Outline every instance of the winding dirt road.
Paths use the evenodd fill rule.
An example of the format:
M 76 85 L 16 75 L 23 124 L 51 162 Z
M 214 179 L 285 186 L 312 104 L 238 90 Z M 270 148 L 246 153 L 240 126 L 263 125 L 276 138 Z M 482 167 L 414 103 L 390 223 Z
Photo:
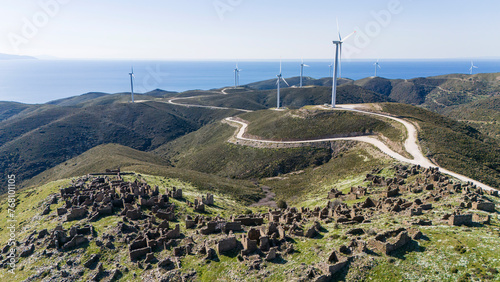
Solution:
M 351 111 L 369 115 L 377 116 L 390 119 L 400 123 L 406 128 L 408 137 L 404 145 L 406 150 L 414 159 L 409 159 L 392 150 L 385 144 L 379 140 L 369 136 L 347 137 L 319 139 L 299 141 L 285 141 L 263 140 L 253 139 L 244 137 L 248 127 L 248 123 L 229 117 L 224 120 L 234 126 L 239 128 L 234 135 L 236 139 L 269 144 L 306 144 L 329 141 L 349 140 L 363 142 L 371 144 L 379 149 L 387 155 L 399 161 L 421 166 L 426 168 L 433 167 L 438 167 L 441 172 L 449 175 L 466 182 L 471 182 L 477 186 L 487 190 L 497 190 L 497 189 L 465 176 L 448 170 L 432 163 L 422 152 L 417 141 L 417 136 L 418 132 L 414 125 L 405 120 L 391 116 L 362 110 L 358 109 L 359 105 L 337 105 L 337 108 L 321 107 L 322 109 Z M 183 104 L 174 102 L 175 100 L 184 99 L 191 99 L 203 96 L 194 96 L 196 97 L 176 98 L 170 99 L 168 103 L 181 106 L 209 108 L 214 109 L 231 109 L 246 112 L 252 112 L 251 110 L 237 109 L 233 108 L 209 106 L 188 104 Z

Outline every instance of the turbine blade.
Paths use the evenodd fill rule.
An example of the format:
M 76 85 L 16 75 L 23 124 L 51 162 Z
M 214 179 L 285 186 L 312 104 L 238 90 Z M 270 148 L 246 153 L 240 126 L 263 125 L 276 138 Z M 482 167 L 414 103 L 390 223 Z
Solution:
M 289 86 L 290 86 L 287 81 L 283 78 L 280 78 Z
M 337 30 L 339 39 L 340 42 L 342 40 L 341 37 L 339 24 L 338 17 L 336 17 Z
M 342 40 L 340 41 L 343 42 L 356 33 L 356 31 L 353 32 L 347 36 Z

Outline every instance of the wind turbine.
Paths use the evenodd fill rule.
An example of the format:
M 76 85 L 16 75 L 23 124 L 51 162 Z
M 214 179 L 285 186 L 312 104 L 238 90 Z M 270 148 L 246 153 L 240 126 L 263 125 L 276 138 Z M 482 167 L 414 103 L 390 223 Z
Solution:
M 469 70 L 470 70 L 470 74 L 472 75 L 473 73 L 473 69 L 475 68 L 479 68 L 473 64 L 473 61 L 471 61 L 471 66 Z
M 374 63 L 375 67 L 375 76 L 373 77 L 377 77 L 377 72 L 378 68 L 381 68 L 379 64 L 379 60 L 376 60 L 378 61 Z
M 280 107 L 280 81 L 283 80 L 289 87 L 289 85 L 286 81 L 282 76 L 282 64 L 280 59 L 280 71 L 278 75 L 277 76 L 277 83 L 276 81 L 277 87 L 277 109 L 281 108 Z
M 339 71 L 339 62 L 341 57 L 342 51 L 342 43 L 347 39 L 353 35 L 356 31 L 353 32 L 347 36 L 343 39 L 342 39 L 339 28 L 338 22 L 337 20 L 337 25 L 339 40 L 337 41 L 333 41 L 333 45 L 334 43 L 336 47 L 335 55 L 334 68 L 333 80 L 332 93 L 332 108 L 335 108 L 336 104 L 336 99 L 337 79 L 337 75 Z
M 133 81 L 135 76 L 134 75 L 133 67 L 132 66 L 131 71 L 129 74 L 131 83 L 131 102 L 134 103 L 134 85 Z
M 305 67 L 309 67 L 308 65 L 304 64 L 303 60 L 302 58 L 302 62 L 300 66 L 300 88 L 302 88 L 303 84 L 303 68 Z
M 238 68 L 238 64 L 236 64 L 236 68 L 234 69 L 235 79 L 235 88 L 239 86 L 239 72 L 242 70 Z
M 334 76 L 333 75 L 333 64 L 332 62 L 329 66 L 329 71 L 330 69 L 329 76 L 330 77 Z

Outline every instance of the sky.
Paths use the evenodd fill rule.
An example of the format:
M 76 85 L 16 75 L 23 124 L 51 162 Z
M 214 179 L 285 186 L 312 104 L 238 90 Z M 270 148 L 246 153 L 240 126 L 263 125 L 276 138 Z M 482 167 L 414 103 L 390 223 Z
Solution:
M 125 0 L 0 0 L 0 53 L 63 58 L 85 59 L 220 60 L 261 60 L 282 58 L 287 59 L 327 59 L 333 57 L 334 48 L 331 41 L 338 39 L 336 18 L 339 22 L 341 34 L 345 37 L 356 29 L 356 34 L 345 41 L 343 55 L 347 59 L 394 59 L 479 58 L 500 57 L 499 15 L 500 1 L 424 0 L 308 0 L 146 0 L 137 1 Z

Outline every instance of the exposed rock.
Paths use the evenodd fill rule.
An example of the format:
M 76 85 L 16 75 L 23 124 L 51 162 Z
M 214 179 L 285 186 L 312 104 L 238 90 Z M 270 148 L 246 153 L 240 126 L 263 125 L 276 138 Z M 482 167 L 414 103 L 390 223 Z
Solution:
M 100 255 L 98 254 L 94 254 L 84 263 L 84 267 L 89 268 L 93 265 L 97 263 L 99 261 Z

